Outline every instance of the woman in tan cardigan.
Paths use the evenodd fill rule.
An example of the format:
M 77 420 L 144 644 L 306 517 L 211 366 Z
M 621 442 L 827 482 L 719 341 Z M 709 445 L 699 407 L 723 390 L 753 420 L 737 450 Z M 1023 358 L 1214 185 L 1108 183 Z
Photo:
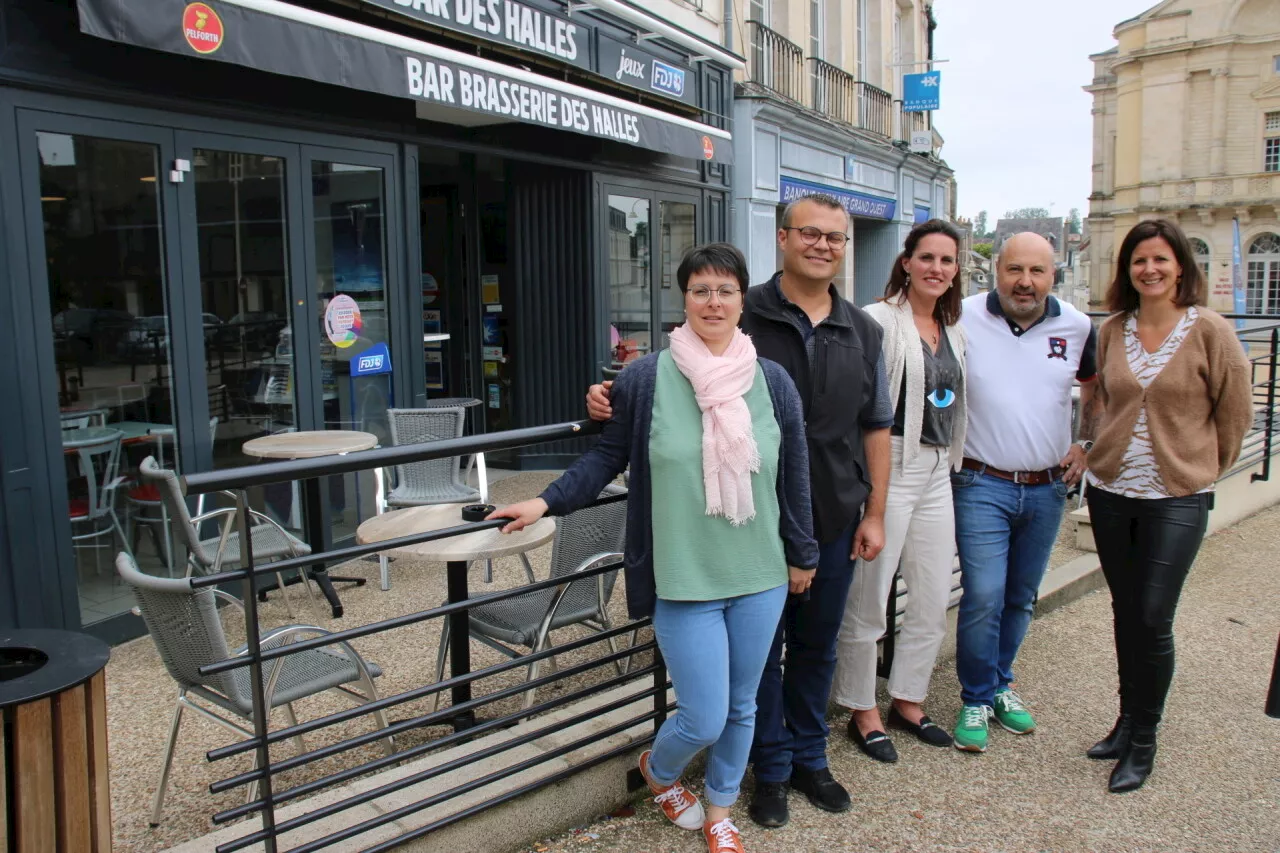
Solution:
M 1150 220 L 1133 227 L 1122 243 L 1107 301 L 1113 315 L 1102 324 L 1098 337 L 1099 399 L 1104 407 L 1088 457 L 1090 485 L 1088 503 L 1100 563 L 1112 596 L 1120 694 L 1120 716 L 1110 735 L 1088 750 L 1089 758 L 1119 759 L 1110 776 L 1109 789 L 1116 793 L 1140 788 L 1153 769 L 1156 735 L 1174 670 L 1173 620 L 1180 592 L 1205 533 L 1214 482 L 1234 463 L 1253 417 L 1249 365 L 1230 324 L 1218 314 L 1200 305 L 1205 285 L 1185 234 L 1168 220 Z M 1083 424 L 1081 432 L 1087 436 L 1095 425 Z

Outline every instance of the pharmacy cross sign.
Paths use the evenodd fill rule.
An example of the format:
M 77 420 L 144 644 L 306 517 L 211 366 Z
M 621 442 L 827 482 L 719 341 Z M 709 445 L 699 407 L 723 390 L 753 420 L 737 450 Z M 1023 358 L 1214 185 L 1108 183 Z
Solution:
M 923 73 L 903 75 L 903 110 L 907 112 L 922 112 L 939 109 L 940 71 L 931 71 Z

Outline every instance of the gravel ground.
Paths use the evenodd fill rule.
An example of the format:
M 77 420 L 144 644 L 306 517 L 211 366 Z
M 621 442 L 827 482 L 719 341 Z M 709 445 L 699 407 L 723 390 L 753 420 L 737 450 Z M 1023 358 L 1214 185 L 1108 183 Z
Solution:
M 1280 722 L 1266 717 L 1262 710 L 1280 624 L 1280 574 L 1273 558 L 1280 548 L 1280 509 L 1274 507 L 1206 541 L 1183 596 L 1177 623 L 1178 669 L 1162 732 L 1156 772 L 1141 791 L 1117 796 L 1104 790 L 1111 763 L 1086 760 L 1082 752 L 1107 731 L 1115 716 L 1114 657 L 1107 592 L 1098 591 L 1036 621 L 1020 656 L 1018 686 L 1041 725 L 1032 736 L 1016 737 L 996 728 L 987 754 L 973 755 L 929 747 L 896 734 L 900 763 L 882 766 L 861 755 L 843 734 L 843 719 L 834 721 L 829 755 L 834 774 L 850 788 L 855 810 L 843 815 L 824 814 L 793 794 L 790 825 L 767 832 L 751 823 L 742 804 L 736 814 L 748 851 L 959 851 L 989 853 L 1030 851 L 1275 853 L 1280 850 Z M 637 799 L 634 808 L 528 849 L 537 853 L 695 853 L 706 849 L 699 835 L 670 828 L 645 799 Z M 959 709 L 958 686 L 950 665 L 939 667 L 929 708 L 937 721 L 951 723 Z

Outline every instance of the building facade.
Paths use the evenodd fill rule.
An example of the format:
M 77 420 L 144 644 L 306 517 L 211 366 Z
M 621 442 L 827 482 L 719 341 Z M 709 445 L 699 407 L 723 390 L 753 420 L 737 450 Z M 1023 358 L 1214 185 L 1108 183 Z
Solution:
M 1233 252 L 1238 228 L 1247 313 L 1280 314 L 1280 0 L 1168 0 L 1115 27 L 1116 47 L 1094 56 L 1094 80 L 1085 90 L 1093 94 L 1093 182 L 1087 226 L 1088 243 L 1081 266 L 1089 280 L 1090 305 L 1099 308 L 1115 272 L 1113 259 L 1124 236 L 1135 223 L 1148 218 L 1165 217 L 1177 220 L 1192 240 L 1197 259 L 1208 280 L 1210 306 L 1227 312 L 1233 309 Z
M 148 454 L 183 473 L 250 463 L 241 446 L 255 436 L 290 430 L 361 429 L 390 444 L 387 410 L 451 398 L 466 408 L 470 433 L 579 419 L 585 387 L 636 354 L 658 348 L 681 315 L 673 269 L 689 245 L 729 237 L 732 74 L 744 61 L 720 46 L 720 4 L 591 2 L 440 0 L 0 0 L 0 295 L 0 341 L 15 366 L 0 381 L 11 414 L 0 422 L 0 627 L 84 627 L 112 640 L 141 632 L 127 595 L 113 579 L 112 556 L 126 540 L 146 572 L 182 574 L 154 494 L 138 481 L 138 463 Z M 325 485 L 324 528 L 339 541 L 372 512 L 371 478 L 347 475 Z M 293 529 L 304 530 L 297 493 L 286 486 L 251 491 L 252 507 Z M 518 468 L 563 466 L 581 448 L 556 445 L 496 456 L 489 463 Z
M 842 200 L 852 219 L 851 258 L 838 285 L 843 295 L 862 305 L 882 295 L 890 267 L 911 224 L 931 217 L 950 218 L 954 209 L 953 172 L 939 156 L 943 139 L 931 126 L 929 113 L 903 111 L 903 73 L 929 71 L 934 27 L 931 4 L 915 0 L 751 0 L 742 4 L 747 18 L 732 25 L 734 45 L 747 56 L 747 69 L 738 72 L 733 112 L 735 144 L 733 237 L 748 255 L 753 277 L 762 281 L 780 267 L 776 236 L 785 203 L 810 192 L 825 192 Z M 912 154 L 908 143 L 913 134 L 926 133 L 926 151 Z

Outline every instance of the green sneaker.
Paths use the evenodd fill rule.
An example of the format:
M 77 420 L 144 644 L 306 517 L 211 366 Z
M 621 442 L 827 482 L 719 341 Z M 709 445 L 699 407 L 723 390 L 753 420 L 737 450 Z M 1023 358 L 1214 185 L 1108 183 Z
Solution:
M 992 713 L 992 707 L 984 705 L 964 705 L 958 717 L 953 734 L 953 743 L 958 750 L 970 752 L 984 752 L 988 744 L 988 721 Z
M 999 724 L 1008 731 L 1015 734 L 1029 734 L 1035 730 L 1036 724 L 1033 718 L 1018 695 L 1012 689 L 1006 688 L 995 693 L 993 715 Z

